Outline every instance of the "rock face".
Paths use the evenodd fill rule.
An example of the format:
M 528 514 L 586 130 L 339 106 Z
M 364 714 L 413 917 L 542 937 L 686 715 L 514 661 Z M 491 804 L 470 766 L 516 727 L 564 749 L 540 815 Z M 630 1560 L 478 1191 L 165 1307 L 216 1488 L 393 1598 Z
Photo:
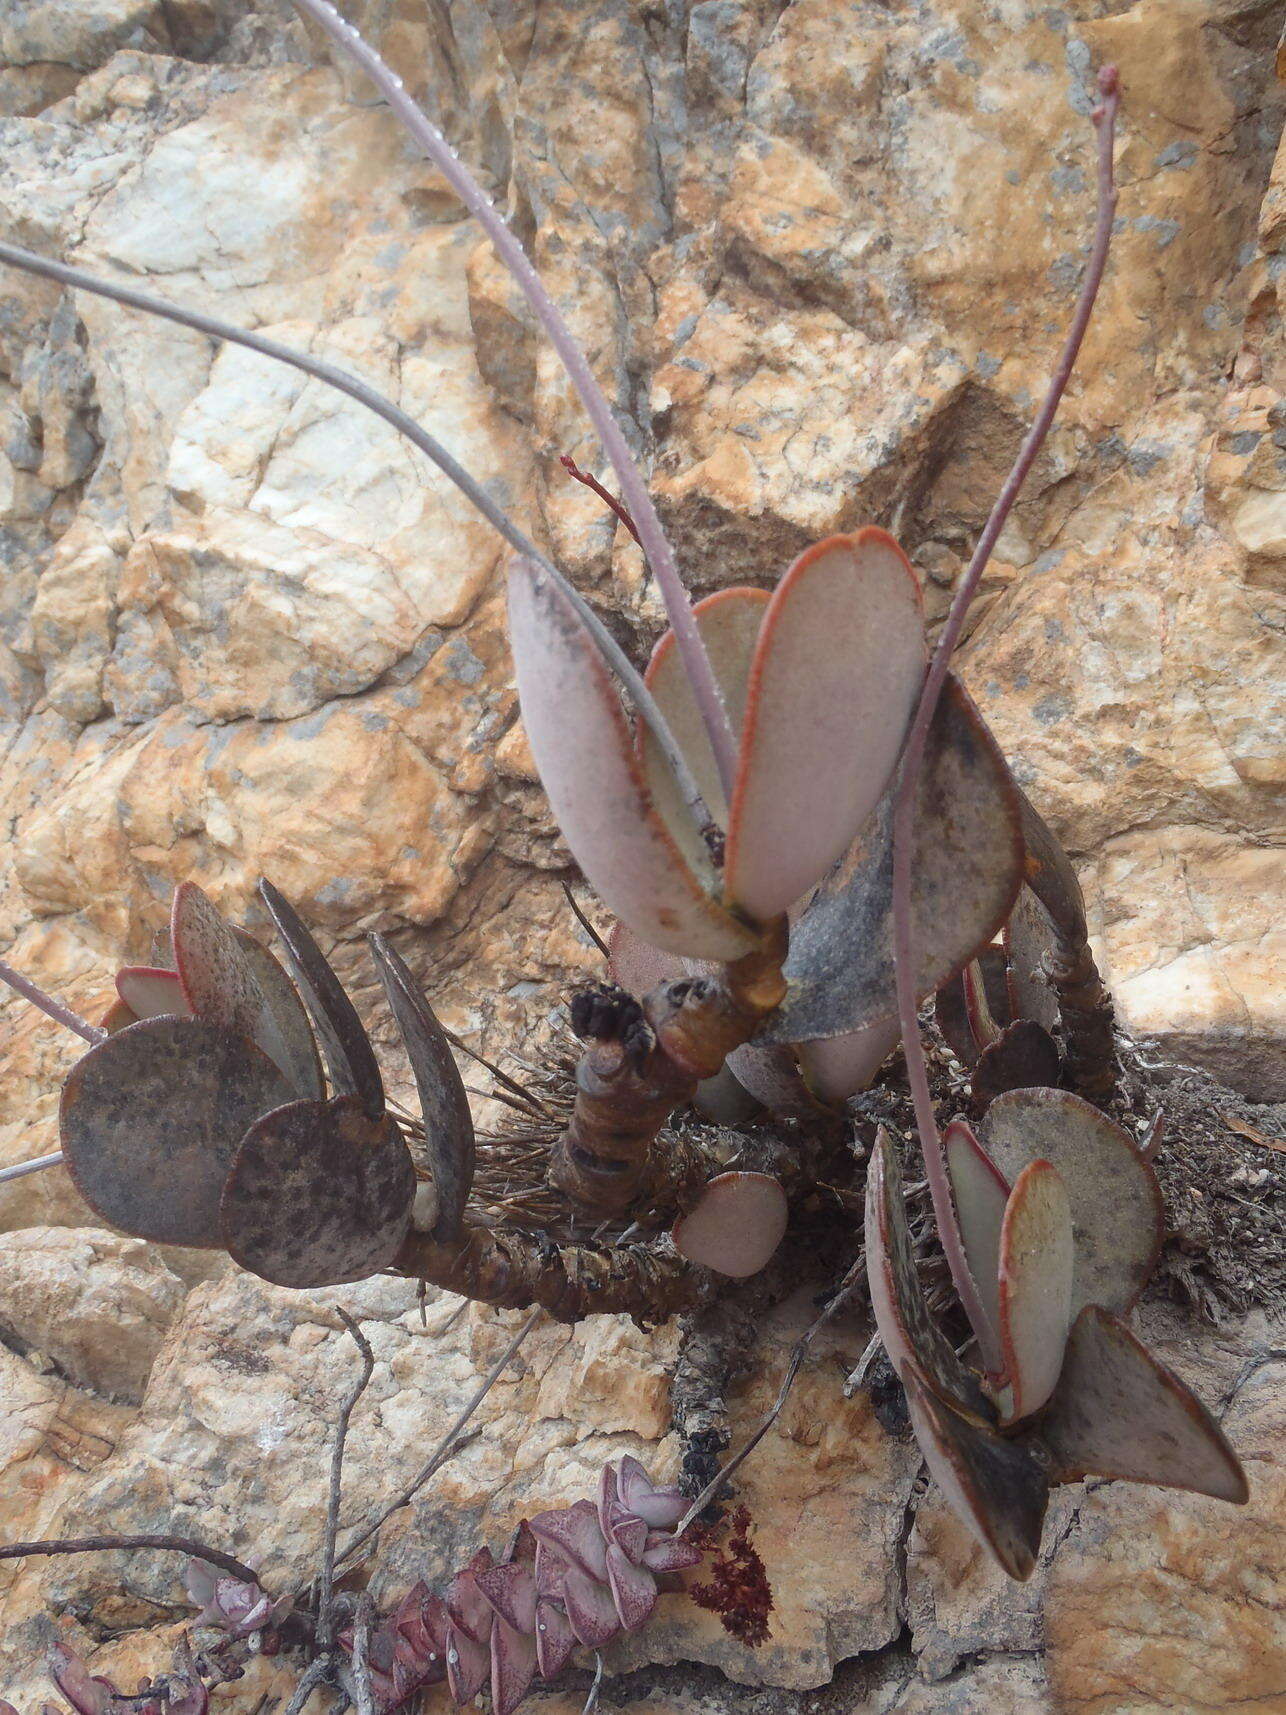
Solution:
M 1286 587 L 1286 353 L 1281 312 L 1286 201 L 1276 9 L 1257 0 L 1136 0 L 1136 4 L 677 0 L 347 0 L 346 6 L 507 208 L 642 455 L 692 585 L 769 584 L 811 540 L 874 519 L 898 529 L 940 617 L 1057 354 L 1093 220 L 1092 69 L 1114 58 L 1125 84 L 1114 258 L 1074 384 L 989 573 L 963 668 L 1022 779 L 1082 867 L 1101 958 L 1127 1024 L 1260 1097 L 1283 1097 L 1281 634 Z M 311 379 L 116 306 L 0 268 L 0 810 L 0 953 L 88 1016 L 105 1009 L 115 966 L 151 956 L 180 878 L 265 930 L 252 890 L 267 873 L 317 928 L 362 1005 L 375 1001 L 363 933 L 392 933 L 450 1027 L 493 1050 L 540 1026 L 569 974 L 599 967 L 561 898 L 564 863 L 516 721 L 496 540 L 447 483 L 385 425 Z M 661 619 L 632 543 L 556 462 L 564 452 L 611 481 L 569 386 L 488 246 L 361 81 L 281 6 L 239 0 L 20 0 L 0 21 L 0 234 L 257 329 L 359 372 L 437 434 L 642 651 Z M 866 1334 L 855 1322 L 811 1355 L 784 1419 L 745 1471 L 745 1492 L 777 1602 L 769 1645 L 751 1652 L 679 1599 L 613 1663 L 638 1712 L 1280 1708 L 1286 1696 L 1280 1531 L 1283 1376 L 1269 1329 L 1252 1322 L 1208 1353 L 1170 1326 L 1175 1365 L 1226 1406 L 1255 1488 L 1245 1512 L 1113 1486 L 1062 1494 L 1037 1582 L 1019 1592 L 994 1580 L 933 1497 L 919 1499 L 914 1455 L 838 1389 Z M 0 1483 L 4 1536 L 187 1528 L 264 1563 L 279 1589 L 312 1573 L 330 1427 L 354 1366 L 329 1296 L 290 1294 L 102 1234 L 61 1171 L 0 1187 L 0 1387 L 6 1392 Z M 598 1320 L 572 1332 L 542 1327 L 483 1411 L 484 1431 L 384 1535 L 376 1593 L 447 1571 L 533 1508 L 587 1493 L 603 1458 L 630 1449 L 664 1474 L 672 1335 Z M 380 1360 L 353 1427 L 346 1517 L 356 1522 L 417 1465 L 508 1336 L 506 1319 L 432 1302 L 426 1328 L 403 1287 L 346 1289 Z M 182 1604 L 171 1558 L 0 1563 L 0 1691 L 26 1710 L 49 1696 L 35 1664 L 54 1630 L 126 1680 L 167 1668 Z M 5 1001 L 0 1165 L 56 1148 L 57 1089 L 79 1045 L 15 1000 Z M 736 1405 L 742 1429 L 768 1404 L 805 1305 L 780 1309 Z M 247 1712 L 290 1681 L 263 1661 L 218 1701 Z M 574 1715 L 585 1689 L 531 1706 Z

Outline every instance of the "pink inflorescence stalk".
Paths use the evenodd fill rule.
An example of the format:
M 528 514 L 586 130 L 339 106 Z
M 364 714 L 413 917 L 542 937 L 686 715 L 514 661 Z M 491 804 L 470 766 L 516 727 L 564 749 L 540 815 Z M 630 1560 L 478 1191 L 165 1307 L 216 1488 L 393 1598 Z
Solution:
M 597 1651 L 619 1634 L 639 1630 L 651 1616 L 666 1575 L 698 1564 L 703 1551 L 671 1533 L 688 1505 L 676 1488 L 654 1486 L 640 1462 L 628 1456 L 604 1468 L 597 1505 L 587 1500 L 539 1514 L 520 1525 L 506 1558 L 500 1562 L 484 1547 L 454 1579 L 443 1597 L 419 1582 L 369 1639 L 368 1670 L 376 1708 L 385 1715 L 423 1688 L 445 1680 L 455 1701 L 464 1706 L 489 1682 L 494 1715 L 512 1715 L 538 1675 L 547 1682 L 557 1678 L 578 1646 Z M 339 1641 L 351 1653 L 353 1638 L 348 1632 Z

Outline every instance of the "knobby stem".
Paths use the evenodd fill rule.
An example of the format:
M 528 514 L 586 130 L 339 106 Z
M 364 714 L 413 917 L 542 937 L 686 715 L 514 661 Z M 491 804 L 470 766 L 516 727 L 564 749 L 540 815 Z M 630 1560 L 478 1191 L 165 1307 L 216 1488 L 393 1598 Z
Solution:
M 1103 100 L 1092 116 L 1098 135 L 1098 201 L 1096 225 L 1088 263 L 1069 333 L 1043 402 L 990 515 L 957 591 L 933 656 L 905 747 L 893 807 L 893 933 L 898 1009 L 909 1082 L 939 1235 L 962 1303 L 989 1369 L 997 1368 L 999 1348 L 963 1252 L 940 1135 L 937 1128 L 918 1022 L 915 937 L 910 894 L 917 787 L 929 728 L 969 608 L 998 539 L 1051 426 L 1074 367 L 1101 284 L 1110 247 L 1117 200 L 1113 168 L 1115 126 L 1119 103 L 1119 78 L 1114 65 L 1100 69 L 1098 85 Z
M 728 802 L 732 801 L 736 764 L 736 745 L 719 688 L 699 634 L 687 593 L 645 482 L 607 400 L 566 323 L 510 228 L 439 130 L 406 93 L 399 78 L 327 0 L 293 0 L 297 8 L 307 14 L 339 48 L 367 74 L 407 132 L 417 142 L 481 226 L 524 293 L 576 389 L 614 469 L 622 491 L 622 503 L 632 517 L 646 559 L 657 579 L 681 660 L 710 740 Z

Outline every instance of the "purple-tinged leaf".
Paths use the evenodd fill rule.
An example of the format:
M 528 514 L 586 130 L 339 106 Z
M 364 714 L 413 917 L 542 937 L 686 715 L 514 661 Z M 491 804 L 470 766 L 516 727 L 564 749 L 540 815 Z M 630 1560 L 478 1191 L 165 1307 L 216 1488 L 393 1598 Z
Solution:
M 1041 1024 L 1029 1019 L 1020 1019 L 1005 1027 L 978 1057 L 971 1072 L 972 1103 L 982 1112 L 1000 1095 L 1011 1090 L 1038 1087 L 1057 1087 L 1061 1073 L 1061 1056 L 1055 1042 Z
M 606 1582 L 592 1578 L 578 1566 L 570 1566 L 564 1581 L 563 1602 L 568 1619 L 579 1642 L 586 1648 L 597 1649 L 617 1634 L 621 1625 L 611 1590 Z
M 1024 853 L 1018 793 L 997 745 L 958 681 L 948 675 L 930 730 L 918 787 L 912 875 L 912 903 L 918 952 L 917 993 L 923 997 L 939 988 L 986 947 L 1007 916 L 1021 880 Z M 891 788 L 852 847 L 824 882 L 793 928 L 785 971 L 790 983 L 788 998 L 756 1040 L 801 1042 L 857 1031 L 897 1013 L 892 938 Z
M 459 1705 L 467 1704 L 474 1699 L 487 1681 L 491 1670 L 490 1624 L 484 1641 L 477 1640 L 461 1627 L 453 1623 L 448 1629 L 446 1658 L 448 1684 L 451 1695 Z M 489 1619 L 495 1618 L 488 1608 Z
M 563 1581 L 569 1562 L 546 1541 L 537 1539 L 534 1573 L 538 1595 L 544 1598 L 561 1599 Z
M 165 1016 L 192 1017 L 193 1012 L 176 972 L 158 968 L 127 966 L 118 971 L 115 988 L 122 1003 L 131 1010 L 136 1020 Z
M 537 1592 L 532 1568 L 524 1564 L 506 1563 L 475 1574 L 477 1587 L 495 1611 L 512 1630 L 530 1635 L 534 1633 Z
M 576 1647 L 577 1639 L 567 1616 L 560 1605 L 543 1597 L 537 1603 L 536 1626 L 537 1669 L 543 1679 L 550 1682 L 559 1676 Z
M 512 1715 L 529 1689 L 537 1671 L 537 1651 L 535 1635 L 535 1617 L 533 1609 L 531 1634 L 527 1634 L 510 1626 L 502 1617 L 498 1617 L 490 1639 L 492 1715 Z
M 900 1369 L 914 1431 L 930 1471 L 950 1507 L 1011 1578 L 1025 1582 L 1035 1568 L 1048 1498 L 1048 1483 L 1038 1462 L 1023 1443 L 1003 1438 L 990 1428 L 967 1419 L 944 1402 L 913 1360 L 906 1359 Z
M 1040 1159 L 1024 1169 L 1015 1182 L 1006 1207 L 1001 1235 L 999 1278 L 999 1328 L 1006 1371 L 1012 1393 L 1011 1420 L 1026 1418 L 1040 1409 L 1050 1397 L 1059 1378 L 1069 1327 L 1074 1262 L 1071 1209 L 1066 1189 L 1055 1167 Z
M 810 1090 L 802 1074 L 794 1051 L 785 1044 L 764 1044 L 752 1040 L 736 1048 L 726 1057 L 726 1067 L 754 1100 L 778 1117 L 816 1121 L 819 1111 L 818 1100 Z
M 468 1566 L 457 1574 L 448 1587 L 445 1598 L 446 1606 L 452 1625 L 474 1642 L 485 1643 L 489 1638 L 493 1621 L 494 1611 L 477 1586 L 477 1574 L 490 1570 L 494 1563 L 490 1550 L 484 1547 L 473 1557 Z
M 46 1660 L 49 1673 L 58 1689 L 72 1704 L 78 1715 L 107 1715 L 115 1701 L 116 1693 L 110 1681 L 105 1678 L 91 1675 L 87 1667 L 74 1652 L 59 1642 L 50 1647 Z
M 654 1530 L 672 1529 L 687 1511 L 688 1500 L 675 1485 L 655 1485 L 639 1460 L 625 1454 L 618 1463 L 618 1489 L 621 1503 L 631 1514 L 642 1519 Z
M 650 1532 L 643 1556 L 643 1564 L 656 1573 L 670 1573 L 688 1569 L 700 1563 L 704 1553 L 692 1543 L 664 1532 Z
M 618 1483 L 617 1468 L 610 1462 L 606 1462 L 601 1470 L 597 1506 L 597 1511 L 600 1529 L 606 1541 L 610 1536 L 614 1511 L 621 1507 Z
M 690 1261 L 734 1279 L 743 1279 L 759 1272 L 773 1256 L 785 1234 L 789 1210 L 785 1194 L 776 1178 L 758 1173 L 735 1172 L 718 1175 L 708 1182 L 698 1202 L 676 1222 L 671 1235 L 678 1252 Z
M 961 1239 L 978 1295 L 998 1340 L 1000 1323 L 999 1284 L 1001 1234 L 1010 1187 L 980 1145 L 968 1123 L 958 1119 L 950 1123 L 941 1136 Z
M 836 1104 L 869 1087 L 882 1066 L 901 1038 L 900 1023 L 892 1016 L 853 1033 L 797 1044 L 796 1051 L 808 1086 L 823 1102 Z
M 823 541 L 800 556 L 781 580 L 764 615 L 749 681 L 725 863 L 726 894 L 757 921 L 769 922 L 816 885 L 848 847 L 887 788 L 925 675 L 926 647 L 919 585 L 909 562 L 887 533 L 873 528 Z
M 693 614 L 725 706 L 733 735 L 741 733 L 752 664 L 763 618 L 771 599 L 769 592 L 742 586 L 721 590 L 694 605 Z M 679 656 L 672 631 L 667 631 L 655 647 L 645 678 L 694 777 L 706 805 L 721 828 L 728 827 L 728 807 L 709 738 Z M 644 729 L 641 739 L 645 773 L 654 797 L 667 819 L 683 810 L 682 801 L 675 792 L 673 775 L 649 730 Z
M 621 922 L 613 926 L 608 938 L 609 956 L 608 972 L 612 981 L 641 1001 L 659 983 L 682 978 L 688 974 L 687 964 L 677 954 L 662 952 L 643 941 Z
M 1004 1093 L 992 1103 L 979 1131 L 982 1143 L 1001 1172 L 1012 1182 L 1033 1159 L 1051 1161 L 1063 1180 L 1071 1206 L 1076 1258 L 1071 1307 L 1073 1319 L 1087 1302 L 1123 1314 L 1133 1306 L 1157 1263 L 1164 1235 L 1164 1206 L 1157 1177 L 1129 1134 L 1085 1100 L 1062 1090 L 1031 1088 Z
M 989 1422 L 995 1414 L 974 1378 L 963 1366 L 930 1315 L 919 1280 L 896 1157 L 887 1131 L 880 1127 L 867 1173 L 865 1228 L 868 1285 L 877 1328 L 892 1366 L 900 1372 L 905 1361 L 912 1360 L 943 1398 Z
M 615 1509 L 615 1517 L 612 1522 L 609 1537 L 609 1547 L 614 1542 L 634 1565 L 641 1561 L 649 1532 L 646 1522 L 630 1513 L 618 1505 Z
M 621 1626 L 627 1631 L 635 1631 L 641 1628 L 651 1616 L 657 1600 L 657 1584 L 652 1572 L 642 1565 L 635 1565 L 621 1547 L 612 1542 L 607 1550 L 609 1584 Z
M 1043 976 L 1046 956 L 1056 948 L 1056 934 L 1049 915 L 1029 887 L 1024 885 L 1020 890 L 1004 932 L 1004 940 L 1007 957 L 1007 980 L 1012 1018 L 1035 1021 L 1051 1034 L 1058 1025 L 1060 1016 L 1057 996 Z
M 382 1079 L 370 1041 L 353 1006 L 320 948 L 289 902 L 269 882 L 261 879 L 258 890 L 283 944 L 289 969 L 311 1016 L 324 1054 L 334 1093 L 358 1095 L 368 1116 L 376 1119 L 383 1114 L 385 1100 Z
M 264 1001 L 266 1016 L 261 1014 L 254 1033 L 255 1041 L 274 1061 L 292 1083 L 300 1096 L 319 1100 L 326 1094 L 320 1059 L 308 1014 L 287 974 L 275 956 L 245 931 L 233 925 L 232 932 L 256 980 Z
M 547 1544 L 569 1564 L 577 1565 L 600 1582 L 606 1578 L 606 1544 L 595 1505 L 587 1500 L 580 1500 L 570 1507 L 551 1510 L 536 1515 L 528 1522 L 539 1542 Z
M 153 1242 L 220 1248 L 219 1200 L 234 1157 L 247 1129 L 267 1112 L 293 1100 L 294 1091 L 266 1055 L 246 1039 L 195 1020 L 166 1017 L 131 1025 L 96 1045 L 77 1063 L 64 1085 L 60 1107 L 60 1135 L 67 1168 L 84 1199 L 109 1224 Z
M 626 715 L 601 654 L 569 600 L 547 576 L 527 561 L 517 561 L 510 575 L 510 632 L 524 725 L 555 818 L 573 854 L 603 903 L 649 945 L 682 955 L 720 960 L 734 959 L 753 949 L 758 938 L 716 901 L 718 881 L 693 818 L 685 817 L 680 844 L 675 841 L 676 825 L 665 823 L 647 786 Z
M 429 1169 L 438 1198 L 438 1217 L 431 1236 L 441 1242 L 455 1241 L 462 1232 L 464 1211 L 472 1186 L 476 1160 L 474 1128 L 467 1093 L 445 1034 L 407 966 L 381 936 L 372 935 L 371 946 L 384 988 L 404 1041 L 416 1084 L 425 1130 Z
M 1241 1505 L 1248 1499 L 1248 1483 L 1239 1461 L 1212 1415 L 1182 1382 L 1152 1356 L 1118 1317 L 1096 1305 L 1083 1307 L 1072 1327 L 1061 1377 L 1039 1431 L 1051 1458 L 1051 1480 L 1058 1484 L 1093 1475 L 1185 1489 Z
M 340 1096 L 326 1102 L 298 1101 L 269 1113 L 249 1128 L 238 1150 L 221 1199 L 220 1220 L 225 1247 L 240 1266 L 280 1286 L 300 1288 L 343 1283 L 369 1277 L 392 1265 L 409 1228 L 415 1189 L 414 1165 L 400 1132 L 390 1115 L 371 1120 L 356 1097 Z

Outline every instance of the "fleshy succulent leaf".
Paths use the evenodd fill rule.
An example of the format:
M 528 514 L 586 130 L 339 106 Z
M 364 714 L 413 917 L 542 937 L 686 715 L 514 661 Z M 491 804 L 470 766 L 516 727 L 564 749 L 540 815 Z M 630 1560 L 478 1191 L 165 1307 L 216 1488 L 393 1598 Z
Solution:
M 528 1565 L 505 1563 L 476 1574 L 477 1587 L 495 1611 L 513 1630 L 530 1635 L 534 1633 L 537 1592 L 533 1572 Z
M 385 1102 L 383 1084 L 374 1052 L 357 1012 L 313 937 L 292 906 L 271 883 L 261 879 L 258 889 L 285 949 L 288 966 L 309 1011 L 322 1046 L 334 1093 L 358 1095 L 368 1116 L 376 1119 L 383 1114 Z
M 994 1417 L 993 1409 L 930 1316 L 919 1279 L 896 1156 L 888 1132 L 880 1127 L 867 1174 L 865 1234 L 868 1282 L 877 1328 L 893 1368 L 900 1372 L 905 1361 L 911 1359 L 942 1397 L 988 1422 Z
M 617 1467 L 610 1462 L 606 1462 L 601 1470 L 597 1508 L 600 1528 L 605 1540 L 610 1537 L 614 1515 L 622 1506 L 619 1492 Z
M 121 1001 L 131 1010 L 137 1020 L 163 1016 L 192 1017 L 193 1012 L 176 972 L 159 968 L 126 966 L 117 973 L 116 988 Z
M 632 1563 L 637 1564 L 641 1562 L 649 1531 L 645 1521 L 626 1512 L 624 1508 L 618 1506 L 611 1526 L 609 1548 L 612 1542 L 618 1545 Z
M 257 981 L 268 1017 L 261 1016 L 255 1032 L 255 1039 L 289 1079 L 300 1096 L 321 1100 L 326 1091 L 319 1054 L 307 1011 L 286 972 L 273 954 L 246 931 L 234 926 L 232 932 Z
M 249 1128 L 237 1152 L 221 1199 L 220 1218 L 225 1247 L 241 1266 L 278 1285 L 297 1288 L 336 1284 L 365 1278 L 391 1266 L 410 1224 L 415 1187 L 414 1165 L 392 1116 L 370 1119 L 357 1096 L 339 1096 L 325 1102 L 299 1101 L 265 1115 Z
M 657 1600 L 657 1581 L 648 1567 L 633 1563 L 622 1547 L 614 1542 L 607 1547 L 607 1566 L 611 1593 L 621 1625 L 627 1631 L 635 1631 L 641 1628 L 651 1616 Z
M 475 1643 L 485 1643 L 489 1638 L 493 1620 L 494 1610 L 478 1588 L 477 1575 L 489 1569 L 495 1564 L 490 1552 L 484 1549 L 475 1556 L 468 1566 L 457 1574 L 446 1591 L 445 1602 L 453 1627 Z
M 771 599 L 769 592 L 741 586 L 721 590 L 695 604 L 692 612 L 726 708 L 733 735 L 741 733 L 752 664 L 763 617 Z M 706 805 L 721 827 L 727 828 L 728 808 L 710 741 L 675 644 L 673 631 L 667 631 L 657 644 L 644 677 L 688 763 Z M 674 795 L 673 774 L 649 730 L 640 735 L 645 772 L 652 794 L 668 820 L 682 803 Z
M 536 1628 L 537 1663 L 541 1677 L 547 1681 L 553 1680 L 560 1674 L 576 1648 L 577 1638 L 561 1605 L 542 1596 L 537 1605 Z
M 473 1700 L 487 1681 L 491 1670 L 490 1622 L 487 1627 L 485 1638 L 480 1642 L 458 1625 L 454 1623 L 447 1630 L 447 1673 L 449 1689 L 457 1704 L 464 1705 Z M 489 1621 L 495 1617 L 488 1608 Z
M 675 1223 L 672 1235 L 677 1250 L 690 1261 L 734 1279 L 743 1279 L 759 1272 L 773 1256 L 785 1235 L 789 1205 L 778 1180 L 760 1173 L 730 1172 L 711 1178 L 697 1203 Z
M 768 1044 L 752 1041 L 740 1045 L 727 1056 L 725 1067 L 753 1100 L 779 1117 L 798 1119 L 816 1119 L 819 1111 L 818 1099 L 808 1087 L 793 1050 L 784 1044 Z
M 533 1609 L 531 1633 L 526 1633 L 513 1627 L 502 1617 L 498 1616 L 490 1640 L 491 1662 L 491 1690 L 493 1715 L 512 1715 L 525 1696 L 536 1674 L 537 1666 L 537 1651 L 535 1635 L 535 1616 Z
M 600 1525 L 596 1505 L 586 1500 L 580 1500 L 570 1507 L 556 1509 L 535 1515 L 529 1522 L 532 1530 L 539 1542 L 546 1543 L 570 1565 L 580 1566 L 589 1575 L 600 1581 L 606 1579 L 606 1542 Z
M 1071 1330 L 1062 1373 L 1041 1426 L 1041 1436 L 1050 1456 L 1052 1482 L 1063 1483 L 1093 1475 L 1185 1489 L 1239 1504 L 1246 1502 L 1249 1492 L 1244 1470 L 1213 1417 L 1189 1389 L 1147 1351 L 1120 1318 L 1097 1305 L 1083 1307 Z
M 623 1455 L 618 1466 L 618 1490 L 621 1503 L 631 1514 L 642 1519 L 654 1530 L 673 1529 L 689 1507 L 687 1499 L 675 1485 L 656 1485 L 639 1460 L 630 1455 Z
M 70 1649 L 58 1642 L 49 1648 L 47 1659 L 49 1673 L 59 1690 L 71 1703 L 78 1715 L 107 1715 L 115 1701 L 115 1691 L 110 1681 L 102 1677 L 91 1675 L 85 1663 Z
M 172 903 L 171 938 L 177 974 L 192 1014 L 206 1023 L 253 1037 L 265 1001 L 229 925 L 198 884 L 185 880 L 175 890 Z
M 725 880 L 727 894 L 757 921 L 770 921 L 815 886 L 845 851 L 888 786 L 925 675 L 926 649 L 919 584 L 904 554 L 884 531 L 870 528 L 851 536 L 834 536 L 804 552 L 783 576 L 763 617 L 748 686 L 735 793 L 729 823 Z
M 716 900 L 717 880 L 693 817 L 686 816 L 682 843 L 675 843 L 675 825 L 665 823 L 648 789 L 629 723 L 603 658 L 571 603 L 550 577 L 529 562 L 519 560 L 511 570 L 509 596 L 510 633 L 524 726 L 556 820 L 580 867 L 606 906 L 651 946 L 693 957 L 727 960 L 752 950 L 757 939 Z
M 385 991 L 404 1040 L 418 1092 L 425 1129 L 429 1169 L 438 1195 L 438 1217 L 431 1236 L 440 1241 L 451 1242 L 461 1234 L 464 1209 L 472 1186 L 476 1159 L 474 1129 L 467 1093 L 444 1032 L 415 979 L 396 951 L 377 935 L 373 935 L 371 945 Z
M 609 955 L 608 971 L 612 981 L 640 1000 L 661 982 L 679 979 L 687 974 L 687 965 L 677 954 L 662 952 L 648 945 L 623 924 L 619 922 L 613 926 L 608 939 Z
M 1056 945 L 1055 932 L 1049 915 L 1029 887 L 1024 885 L 1020 890 L 1004 932 L 1004 940 L 1007 957 L 1007 980 L 1012 1018 L 1034 1020 L 1051 1033 L 1060 1021 L 1057 996 L 1043 977 L 1044 960 Z
M 825 1103 L 839 1103 L 870 1086 L 881 1067 L 901 1038 L 900 1024 L 895 1016 L 876 1022 L 859 1031 L 798 1044 L 796 1050 L 808 1087 Z
M 980 1140 L 999 1169 L 1012 1183 L 1031 1161 L 1044 1158 L 1056 1167 L 1066 1187 L 1072 1214 L 1076 1261 L 1071 1308 L 1073 1319 L 1087 1302 L 1123 1314 L 1134 1304 L 1157 1263 L 1164 1235 L 1164 1208 L 1157 1176 L 1128 1133 L 1086 1101 L 1066 1091 L 1033 1087 L 1001 1094 L 991 1105 L 980 1129 Z
M 956 1119 L 944 1129 L 942 1141 L 961 1239 L 981 1302 L 998 1336 L 1000 1324 L 999 1279 L 1001 1234 L 1010 1188 L 965 1121 Z
M 68 1170 L 88 1204 L 111 1225 L 154 1242 L 217 1248 L 221 1245 L 218 1214 L 220 1196 L 235 1154 L 247 1129 L 265 1113 L 294 1099 L 294 1090 L 266 1055 L 245 1038 L 196 1020 L 165 1017 L 130 1025 L 92 1048 L 76 1065 L 64 1085 L 60 1108 L 61 1141 Z
M 1057 1086 L 1061 1073 L 1061 1056 L 1056 1043 L 1042 1025 L 1031 1019 L 1020 1019 L 1009 1025 L 979 1054 L 971 1073 L 971 1089 L 974 1105 L 983 1111 L 1000 1095 L 1014 1089 Z
M 1012 1392 L 1012 1419 L 1022 1419 L 1039 1410 L 1051 1396 L 1060 1374 L 1069 1326 L 1074 1261 L 1071 1211 L 1067 1192 L 1055 1167 L 1039 1159 L 1025 1168 L 1016 1181 L 1006 1207 L 1000 1241 L 999 1292 L 999 1327 L 1006 1372 Z
M 1048 1484 L 1040 1464 L 1027 1447 L 961 1415 L 942 1399 L 912 1359 L 905 1359 L 900 1370 L 915 1434 L 930 1470 L 948 1504 L 1011 1578 L 1025 1582 L 1035 1568 L 1048 1498 Z
M 591 1577 L 578 1566 L 570 1566 L 564 1581 L 563 1602 L 568 1619 L 579 1642 L 586 1648 L 598 1649 L 618 1633 L 621 1627 L 612 1592 L 607 1583 Z
M 690 1542 L 664 1532 L 651 1532 L 643 1556 L 643 1564 L 658 1574 L 684 1570 L 699 1564 L 703 1557 L 702 1551 Z
M 931 726 L 918 786 L 911 896 L 919 955 L 916 989 L 923 996 L 940 987 L 986 946 L 1008 915 L 1022 876 L 1023 852 L 1019 795 L 997 745 L 959 682 L 949 675 Z M 791 992 L 756 1040 L 802 1042 L 856 1031 L 896 1013 L 892 939 L 892 789 L 884 795 L 858 840 L 823 883 L 793 929 L 785 968 Z

